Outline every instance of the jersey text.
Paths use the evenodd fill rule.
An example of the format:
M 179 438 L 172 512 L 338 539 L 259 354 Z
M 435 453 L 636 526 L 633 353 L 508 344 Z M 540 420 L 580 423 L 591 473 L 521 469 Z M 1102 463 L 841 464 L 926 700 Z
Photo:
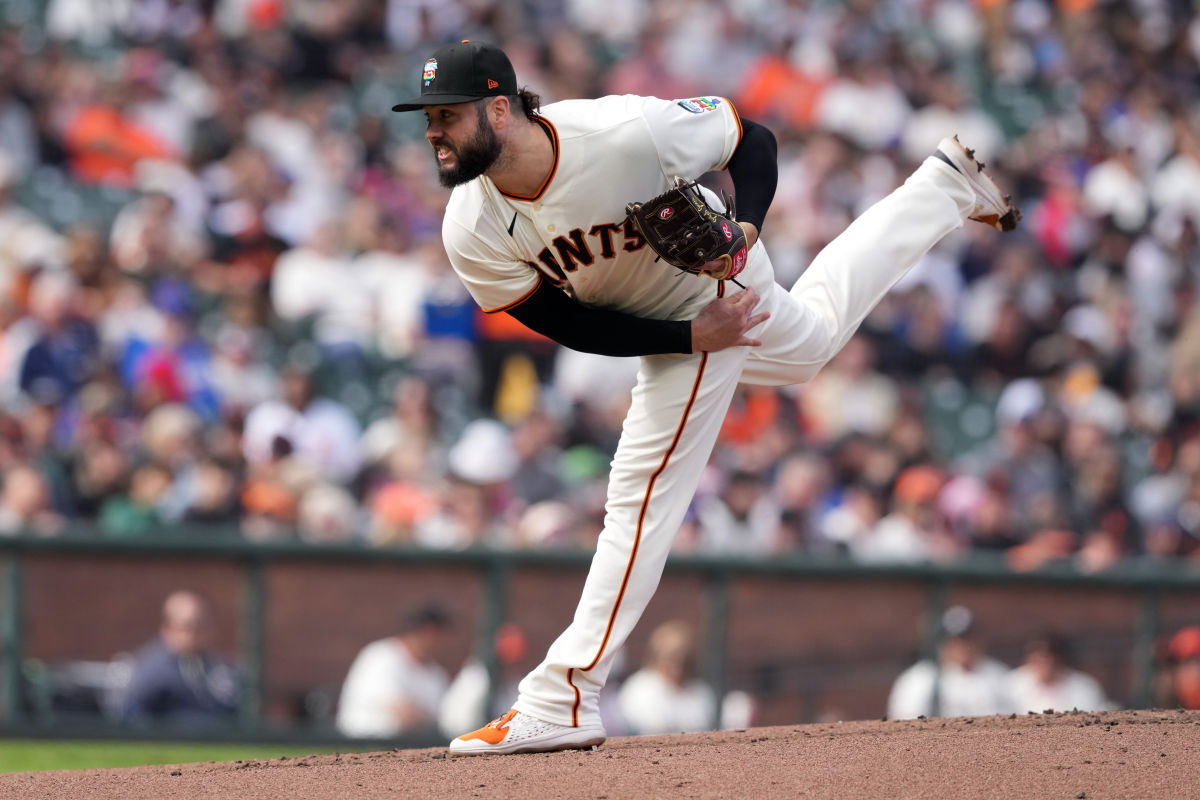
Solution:
M 566 274 L 576 272 L 580 266 L 588 266 L 594 263 L 596 258 L 594 247 L 598 245 L 600 259 L 610 260 L 618 256 L 616 235 L 623 234 L 624 242 L 620 245 L 623 252 L 636 252 L 647 245 L 631 220 L 626 219 L 623 223 L 610 223 L 594 225 L 585 236 L 581 228 L 572 229 L 567 236 L 558 236 L 552 241 L 553 249 L 546 247 L 538 255 L 538 259 L 546 269 L 538 268 L 545 274 L 549 270 L 556 285 L 562 285 L 566 280 Z

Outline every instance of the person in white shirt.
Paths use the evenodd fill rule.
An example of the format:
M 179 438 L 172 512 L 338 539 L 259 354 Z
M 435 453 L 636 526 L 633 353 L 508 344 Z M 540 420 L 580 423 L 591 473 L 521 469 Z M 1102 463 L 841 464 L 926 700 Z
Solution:
M 618 697 L 619 709 L 631 732 L 636 735 L 651 735 L 698 732 L 713 729 L 714 693 L 709 685 L 695 676 L 695 649 L 693 636 L 688 625 L 680 620 L 671 620 L 655 628 L 648 641 L 643 667 L 628 677 L 619 690 Z
M 887 713 L 888 719 L 912 719 L 920 716 L 931 717 L 980 716 L 1013 712 L 1015 708 L 1009 696 L 1007 678 L 1010 669 L 1001 662 L 986 655 L 975 636 L 971 611 L 961 606 L 953 606 L 944 613 L 942 623 L 943 638 L 939 648 L 937 660 L 923 659 L 909 667 L 895 680 L 889 696 Z
M 706 499 L 699 504 L 697 514 L 699 526 L 698 551 L 706 554 L 742 557 L 766 556 L 784 549 L 779 534 L 782 511 L 778 502 L 769 491 L 769 485 L 765 476 L 756 471 L 739 469 L 729 474 L 720 493 Z
M 357 476 L 362 462 L 360 442 L 361 429 L 357 420 L 348 408 L 336 400 L 318 396 L 312 372 L 298 366 L 289 366 L 282 371 L 282 397 L 265 401 L 253 407 L 246 416 L 243 437 L 243 456 L 252 468 L 267 464 L 276 458 L 282 442 L 297 461 L 319 474 L 329 482 L 345 486 Z
M 396 635 L 369 643 L 359 653 L 352 664 L 341 691 L 336 718 L 336 727 L 344 735 L 356 738 L 389 738 L 414 731 L 434 728 L 439 706 L 449 684 L 448 672 L 433 658 L 451 624 L 448 614 L 437 605 L 418 608 L 404 619 Z
M 1047 634 L 1033 639 L 1026 645 L 1024 663 L 1010 672 L 1007 678 L 1009 692 L 1018 712 L 1036 712 L 1077 710 L 1084 711 L 1099 711 L 1112 709 L 1113 705 L 1096 679 L 1070 666 L 1070 652 L 1068 642 L 1059 635 Z

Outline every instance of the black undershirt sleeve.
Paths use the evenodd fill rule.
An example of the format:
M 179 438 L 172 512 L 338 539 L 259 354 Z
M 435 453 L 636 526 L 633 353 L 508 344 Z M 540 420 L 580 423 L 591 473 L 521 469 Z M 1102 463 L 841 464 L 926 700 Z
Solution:
M 577 303 L 543 279 L 534 292 L 517 305 L 505 311 L 529 328 L 569 348 L 580 351 L 615 356 L 632 356 L 691 352 L 691 322 L 647 319 L 611 310 L 594 308 Z M 736 196 L 737 220 L 754 224 L 760 231 L 777 186 L 778 175 L 776 138 L 767 127 L 742 117 L 742 138 L 727 166 Z
M 726 166 L 734 188 L 737 221 L 750 222 L 761 232 L 766 215 L 776 190 L 778 178 L 777 143 L 774 134 L 764 125 L 742 118 L 742 139 Z
M 532 294 L 506 312 L 531 329 L 569 348 L 579 351 L 614 356 L 632 356 L 691 352 L 691 322 L 647 319 L 611 310 L 594 308 L 578 303 L 543 279 Z

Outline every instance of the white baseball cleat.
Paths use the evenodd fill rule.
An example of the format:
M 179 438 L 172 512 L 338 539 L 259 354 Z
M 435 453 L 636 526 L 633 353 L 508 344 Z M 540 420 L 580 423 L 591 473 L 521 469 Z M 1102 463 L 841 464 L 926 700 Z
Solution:
M 454 756 L 525 753 L 592 748 L 606 741 L 606 733 L 600 724 L 572 727 L 547 722 L 519 712 L 513 709 L 480 729 L 454 739 L 449 746 L 449 755 Z
M 956 136 L 941 139 L 935 155 L 964 176 L 975 192 L 977 204 L 967 217 L 1006 232 L 1014 230 L 1021 218 L 1021 211 L 1011 204 L 1011 197 L 1003 194 L 987 174 L 983 172 L 984 164 L 975 159 L 973 150 L 964 147 Z

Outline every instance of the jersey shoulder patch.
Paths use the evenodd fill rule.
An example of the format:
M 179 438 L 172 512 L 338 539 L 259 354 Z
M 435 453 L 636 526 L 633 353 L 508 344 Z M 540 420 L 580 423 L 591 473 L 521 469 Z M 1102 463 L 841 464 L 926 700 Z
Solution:
M 697 114 L 717 109 L 723 102 L 722 98 L 716 97 L 698 97 L 689 99 L 679 100 L 677 104 L 684 109 L 692 113 Z

